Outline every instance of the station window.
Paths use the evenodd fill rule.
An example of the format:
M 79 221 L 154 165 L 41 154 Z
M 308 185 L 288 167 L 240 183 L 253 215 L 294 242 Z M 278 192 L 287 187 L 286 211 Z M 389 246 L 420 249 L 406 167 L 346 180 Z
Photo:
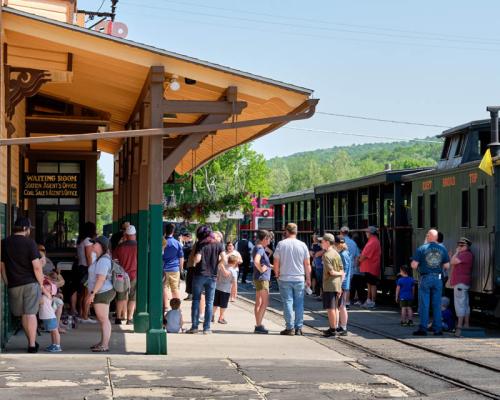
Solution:
M 479 188 L 477 191 L 477 225 L 481 227 L 486 226 L 487 208 L 487 203 L 486 188 Z
M 469 192 L 468 190 L 464 190 L 462 191 L 461 212 L 461 227 L 469 227 L 470 225 L 470 209 Z
M 442 151 L 441 158 L 442 159 L 447 159 L 448 157 L 451 145 L 451 137 L 447 137 L 445 140 Z
M 417 201 L 417 208 L 418 206 L 417 215 L 417 228 L 423 228 L 424 226 L 424 197 L 423 195 L 419 195 Z
M 430 227 L 437 228 L 438 224 L 437 217 L 438 214 L 437 211 L 438 206 L 437 201 L 437 193 L 436 195 L 435 193 L 430 195 Z

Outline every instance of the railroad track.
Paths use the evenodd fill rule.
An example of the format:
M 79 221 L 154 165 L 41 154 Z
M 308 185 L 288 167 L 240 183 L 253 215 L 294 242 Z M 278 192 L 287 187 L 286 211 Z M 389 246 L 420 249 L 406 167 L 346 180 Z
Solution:
M 500 394 L 495 393 L 472 385 L 460 379 L 445 375 L 435 370 L 387 355 L 379 351 L 354 341 L 346 337 L 337 337 L 334 339 L 350 347 L 384 360 L 448 383 L 474 393 L 478 394 L 487 398 L 500 400 Z M 430 349 L 424 346 L 397 337 L 381 331 L 358 324 L 349 322 L 350 326 L 381 337 L 425 352 L 472 366 L 492 372 L 500 373 L 500 368 L 498 368 L 480 363 L 463 357 L 451 355 L 435 349 Z M 327 316 L 315 310 L 305 306 L 305 310 L 317 316 L 327 320 Z M 304 325 L 313 330 L 322 334 L 322 330 L 304 320 Z M 272 308 L 268 308 L 267 312 L 283 317 L 283 313 Z M 240 295 L 239 299 L 253 305 L 256 302 Z M 270 300 L 282 303 L 281 299 L 271 294 Z

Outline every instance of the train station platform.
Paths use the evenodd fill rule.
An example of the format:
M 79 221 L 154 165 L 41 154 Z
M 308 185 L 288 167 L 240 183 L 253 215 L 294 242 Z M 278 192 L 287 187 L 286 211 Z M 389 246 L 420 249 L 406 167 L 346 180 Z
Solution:
M 10 339 L 5 353 L 0 354 L 0 390 L 2 400 L 38 398 L 90 399 L 187 398 L 301 399 L 310 397 L 320 399 L 396 398 L 419 397 L 438 391 L 445 398 L 462 398 L 450 385 L 412 371 L 410 375 L 403 369 L 347 346 L 339 340 L 322 338 L 316 328 L 326 328 L 325 320 L 313 310 L 321 304 L 312 298 L 306 297 L 306 326 L 302 337 L 287 337 L 278 335 L 284 326 L 277 294 L 272 295 L 271 309 L 265 321 L 266 327 L 270 329 L 270 335 L 253 335 L 254 324 L 251 285 L 240 287 L 240 299 L 230 304 L 226 314 L 227 325 L 214 324 L 212 335 L 167 334 L 168 356 L 145 356 L 146 335 L 133 333 L 131 327 L 114 325 L 110 353 L 93 354 L 87 348 L 97 341 L 98 325 L 81 325 L 62 336 L 63 353 L 57 354 L 40 353 L 36 354 L 25 354 L 25 339 L 22 333 Z M 375 329 L 390 330 L 395 336 L 400 334 L 396 311 L 379 309 L 374 311 L 352 310 L 351 317 L 353 324 L 371 325 Z M 385 346 L 381 338 L 353 327 L 350 339 L 368 342 L 371 347 Z M 500 348 L 500 340 L 491 336 L 484 342 L 475 342 L 476 351 L 486 349 L 487 342 L 497 344 L 498 348 L 489 347 L 492 359 Z M 422 343 L 433 341 L 445 347 L 456 338 L 430 338 L 416 339 Z M 182 308 L 186 329 L 190 326 L 190 301 L 183 301 Z M 50 343 L 50 335 L 44 332 L 39 339 L 41 350 Z

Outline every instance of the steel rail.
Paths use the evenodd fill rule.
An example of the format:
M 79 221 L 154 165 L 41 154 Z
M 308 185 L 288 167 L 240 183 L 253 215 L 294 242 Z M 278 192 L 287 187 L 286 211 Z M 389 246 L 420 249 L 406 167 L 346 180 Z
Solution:
M 471 385 L 461 380 L 444 375 L 440 373 L 421 366 L 400 360 L 383 354 L 366 346 L 354 342 L 344 337 L 337 337 L 334 339 L 349 346 L 357 349 L 376 357 L 440 380 L 491 399 L 500 400 L 500 395 Z M 436 350 L 430 351 L 424 347 L 416 345 L 419 350 L 427 351 L 432 353 L 466 363 L 482 368 L 497 372 L 500 370 L 459 357 L 449 355 Z M 304 309 L 327 320 L 327 316 L 309 308 L 305 307 Z M 304 325 L 311 329 L 322 333 L 322 330 L 304 321 Z M 283 317 L 282 313 L 276 310 L 268 308 L 267 311 L 279 316 Z M 380 332 L 372 331 L 378 335 L 393 340 L 391 336 Z M 244 298 L 240 295 L 238 299 L 240 299 L 250 304 L 256 304 L 252 300 Z M 407 345 L 411 344 L 402 339 L 397 338 L 400 343 Z M 282 303 L 281 299 L 273 298 L 272 299 Z M 360 326 L 355 328 L 369 330 Z M 356 325 L 350 323 L 351 327 Z

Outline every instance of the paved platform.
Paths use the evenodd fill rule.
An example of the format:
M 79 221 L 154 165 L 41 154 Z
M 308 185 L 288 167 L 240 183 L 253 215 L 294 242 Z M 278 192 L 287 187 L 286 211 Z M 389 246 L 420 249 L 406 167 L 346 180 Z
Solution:
M 267 335 L 253 335 L 254 322 L 251 304 L 241 299 L 230 305 L 226 315 L 228 325 L 214 324 L 212 335 L 168 334 L 168 356 L 145 356 L 145 335 L 133 333 L 130 326 L 114 326 L 110 353 L 94 354 L 87 348 L 97 341 L 98 329 L 97 325 L 82 325 L 62 336 L 63 353 L 57 354 L 40 353 L 36 354 L 25 354 L 25 338 L 21 333 L 9 341 L 6 353 L 0 354 L 0 399 L 112 399 L 179 398 L 201 399 L 218 398 L 265 399 L 357 399 L 422 397 L 431 396 L 444 399 L 477 398 L 451 385 L 405 369 L 350 348 L 335 340 L 322 338 L 313 330 L 306 328 L 304 337 L 285 337 L 278 335 L 283 326 L 282 317 L 269 315 L 265 322 L 271 333 Z M 186 301 L 181 304 L 187 329 L 190 325 L 190 302 Z M 38 339 L 42 348 L 49 344 L 50 336 L 46 332 Z M 377 318 L 376 312 L 365 312 L 367 318 Z M 250 292 L 241 291 L 242 296 L 252 297 Z M 394 313 L 386 312 L 389 319 L 394 319 Z M 311 321 L 315 316 L 308 314 L 306 318 Z

